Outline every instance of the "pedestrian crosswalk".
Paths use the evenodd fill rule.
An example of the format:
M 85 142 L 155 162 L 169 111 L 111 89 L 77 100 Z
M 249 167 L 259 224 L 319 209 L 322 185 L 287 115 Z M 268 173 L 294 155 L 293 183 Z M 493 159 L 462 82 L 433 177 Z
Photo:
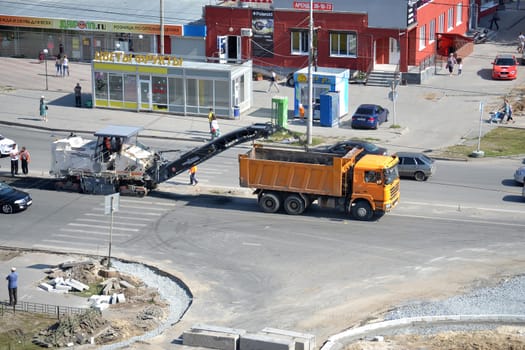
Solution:
M 53 250 L 58 248 L 62 249 L 66 248 L 72 251 L 92 251 L 100 255 L 108 245 L 111 230 L 111 243 L 117 245 L 137 238 L 148 233 L 155 224 L 161 217 L 175 208 L 175 202 L 170 200 L 146 198 L 120 197 L 119 211 L 114 213 L 112 221 L 110 215 L 104 215 L 104 207 L 99 204 L 82 213 L 72 219 L 61 224 L 58 230 L 34 245 L 35 248 Z

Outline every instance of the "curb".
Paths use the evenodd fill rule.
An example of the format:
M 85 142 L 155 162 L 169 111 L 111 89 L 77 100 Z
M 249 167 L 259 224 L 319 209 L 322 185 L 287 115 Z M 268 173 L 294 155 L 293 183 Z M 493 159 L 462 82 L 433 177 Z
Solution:
M 343 345 L 349 345 L 349 342 L 359 340 L 366 336 L 370 337 L 380 332 L 385 332 L 389 330 L 403 328 L 425 325 L 448 324 L 452 324 L 456 325 L 478 323 L 486 323 L 521 324 L 525 323 L 525 315 L 494 314 L 496 315 L 452 315 L 424 316 L 398 319 L 369 324 L 361 327 L 350 329 L 338 334 L 332 336 L 321 346 L 320 350 L 337 350 L 343 348 Z

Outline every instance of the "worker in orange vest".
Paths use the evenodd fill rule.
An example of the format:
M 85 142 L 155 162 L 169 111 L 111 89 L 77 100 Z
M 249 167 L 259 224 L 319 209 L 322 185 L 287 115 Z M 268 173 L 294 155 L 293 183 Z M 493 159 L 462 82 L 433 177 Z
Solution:
M 305 111 L 304 107 L 302 103 L 300 103 L 299 106 L 299 113 L 301 121 L 304 121 Z
M 190 177 L 190 185 L 192 185 L 194 186 L 198 184 L 198 181 L 196 177 L 197 167 L 198 166 L 192 166 L 189 171 Z

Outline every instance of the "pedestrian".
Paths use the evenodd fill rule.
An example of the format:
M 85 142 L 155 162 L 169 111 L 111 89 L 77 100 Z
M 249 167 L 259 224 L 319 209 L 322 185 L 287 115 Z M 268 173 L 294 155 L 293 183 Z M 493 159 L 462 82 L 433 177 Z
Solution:
M 56 76 L 62 75 L 62 65 L 60 55 L 56 58 L 55 62 L 56 72 Z
M 17 298 L 18 278 L 18 274 L 15 267 L 12 267 L 10 273 L 5 277 L 8 282 L 9 304 L 11 306 L 15 306 L 17 303 Z
M 212 108 L 210 108 L 209 111 L 208 115 L 209 127 L 210 132 L 211 132 L 212 126 L 212 121 L 215 116 L 215 115 Z
M 21 166 L 23 174 L 27 175 L 28 173 L 28 165 L 30 161 L 30 154 L 27 150 L 25 146 L 23 146 L 19 154 L 20 159 L 21 163 Z
M 301 102 L 299 105 L 299 111 L 300 121 L 303 122 L 304 122 L 305 110 L 304 106 Z
M 463 63 L 462 58 L 458 57 L 456 60 L 458 65 L 458 76 L 461 75 L 463 67 Z
M 67 73 L 67 76 L 69 76 L 69 61 L 66 54 L 65 56 L 64 54 L 62 61 L 62 76 L 64 76 L 65 77 Z
M 16 144 L 14 144 L 12 149 L 9 154 L 11 162 L 11 176 L 13 176 L 18 175 L 18 171 L 19 153 L 18 148 Z
M 447 68 L 449 72 L 449 75 L 452 76 L 454 68 L 454 67 L 457 62 L 455 58 L 453 53 L 450 53 L 448 58 L 447 61 Z
M 214 115 L 212 118 L 210 133 L 211 133 L 211 140 L 216 139 L 214 138 L 220 137 L 220 130 L 217 118 Z
M 523 53 L 524 52 L 525 44 L 525 35 L 521 32 L 520 31 L 518 38 L 519 43 L 518 50 L 519 53 Z
M 493 30 L 493 24 L 496 28 L 496 30 L 500 30 L 499 29 L 498 21 L 500 20 L 499 14 L 497 9 L 496 11 L 493 15 L 490 24 L 489 29 Z
M 75 103 L 76 107 L 81 107 L 81 100 L 82 98 L 81 87 L 79 83 L 77 83 L 74 89 L 75 99 Z
M 270 91 L 273 85 L 277 90 L 277 92 L 281 92 L 280 91 L 277 84 L 277 78 L 276 74 L 272 69 L 271 74 L 270 83 L 267 92 L 271 92 Z
M 515 122 L 512 117 L 512 111 L 513 113 L 512 106 L 506 97 L 504 100 L 504 110 L 505 114 L 507 117 L 507 119 L 505 123 L 507 123 L 512 120 L 513 124 Z
M 45 101 L 45 97 L 43 96 L 42 95 L 40 99 L 39 110 L 40 116 L 44 122 L 47 122 L 48 120 L 48 107 L 46 102 Z
M 196 177 L 197 170 L 197 166 L 195 165 L 191 167 L 189 171 L 190 177 L 190 185 L 192 185 L 194 186 L 198 184 L 198 181 Z

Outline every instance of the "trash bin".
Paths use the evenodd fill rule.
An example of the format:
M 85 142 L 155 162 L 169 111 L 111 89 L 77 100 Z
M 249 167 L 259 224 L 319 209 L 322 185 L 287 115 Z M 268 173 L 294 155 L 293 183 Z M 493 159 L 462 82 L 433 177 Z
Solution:
M 85 105 L 86 108 L 92 108 L 92 101 L 93 100 L 90 99 L 86 100 L 84 105 Z
M 240 119 L 240 107 L 238 106 L 234 106 L 233 109 L 234 115 L 234 119 Z
M 287 123 L 288 116 L 288 97 L 272 97 L 272 122 L 276 121 L 278 126 L 285 128 L 289 127 Z

